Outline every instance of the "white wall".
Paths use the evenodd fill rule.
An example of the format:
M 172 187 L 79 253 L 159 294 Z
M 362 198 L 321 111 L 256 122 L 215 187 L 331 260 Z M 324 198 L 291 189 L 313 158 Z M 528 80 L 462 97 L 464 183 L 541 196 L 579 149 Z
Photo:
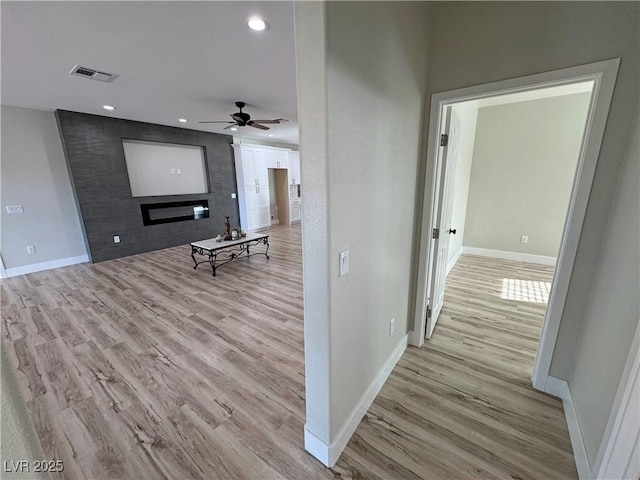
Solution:
M 640 289 L 640 144 L 639 137 L 640 121 L 637 121 L 618 182 L 601 253 L 597 262 L 597 269 L 582 328 L 569 385 L 577 417 L 580 424 L 587 453 L 591 464 L 595 461 L 633 337 L 640 318 L 640 306 L 638 293 Z
M 13 107 L 2 105 L 1 110 L 1 199 L 2 209 L 0 216 L 2 226 L 1 237 L 1 250 L 4 263 L 9 272 L 13 268 L 86 256 L 87 254 L 78 213 L 73 194 L 54 114 L 49 112 Z M 8 215 L 6 205 L 23 205 L 24 213 Z M 26 245 L 34 245 L 36 251 L 33 255 L 26 252 Z
M 408 327 L 414 212 L 422 127 L 421 122 L 425 97 L 426 5 L 422 3 L 327 2 L 325 33 L 312 41 L 318 49 L 326 44 L 326 67 L 317 63 L 324 57 L 322 52 L 300 52 L 301 43 L 309 38 L 309 29 L 301 16 L 303 11 L 316 16 L 309 23 L 321 21 L 322 13 L 312 13 L 313 7 L 300 3 L 296 7 L 297 58 L 299 87 L 303 189 L 304 223 L 305 344 L 307 371 L 307 431 L 327 446 L 343 440 L 342 431 L 363 413 L 355 411 L 398 345 L 404 340 Z M 345 277 L 338 276 L 338 254 L 345 249 L 350 250 L 350 271 Z M 318 271 L 310 272 L 307 266 L 313 262 L 322 263 Z M 395 332 L 389 336 L 389 321 L 395 317 Z M 306 110 L 306 102 L 316 101 L 316 110 Z M 325 238 L 328 248 L 311 248 Z M 318 129 L 328 125 L 324 138 L 318 138 Z M 326 83 L 316 69 L 326 68 Z M 325 397 L 324 386 L 329 388 L 329 398 Z
M 590 92 L 480 108 L 478 112 L 464 239 L 464 246 L 550 257 L 557 257 L 590 101 Z M 528 236 L 528 244 L 520 243 L 521 236 Z
M 639 64 L 640 52 L 638 24 L 639 2 L 433 2 L 432 7 L 432 35 L 429 41 L 434 45 L 429 54 L 429 93 L 450 90 L 619 57 L 622 59 L 583 227 L 552 364 L 551 375 L 569 380 L 575 352 L 596 268 L 594 260 L 599 254 L 618 177 L 638 101 Z
M 467 213 L 467 205 L 471 176 L 477 117 L 478 109 L 473 101 L 455 104 L 451 110 L 456 114 L 460 121 L 459 155 L 454 184 L 454 189 L 452 201 L 451 224 L 456 230 L 456 234 L 450 236 L 450 240 L 448 256 L 448 263 L 452 262 L 459 254 L 463 246 L 463 240 L 465 233 L 465 225 Z

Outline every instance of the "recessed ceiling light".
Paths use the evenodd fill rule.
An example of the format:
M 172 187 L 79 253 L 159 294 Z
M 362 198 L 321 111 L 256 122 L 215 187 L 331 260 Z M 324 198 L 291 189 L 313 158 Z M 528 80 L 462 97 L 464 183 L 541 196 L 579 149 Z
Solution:
M 274 134 L 267 134 L 268 137 L 274 137 Z
M 259 17 L 252 17 L 247 20 L 247 24 L 249 28 L 255 31 L 264 31 L 267 27 L 268 25 L 266 21 Z
M 230 128 L 231 131 L 235 131 L 239 130 L 235 127 Z
M 112 111 L 116 109 L 116 108 L 110 105 L 103 105 L 102 108 L 106 110 Z
M 181 118 L 180 118 L 177 120 L 181 123 L 186 123 L 187 121 L 187 119 Z

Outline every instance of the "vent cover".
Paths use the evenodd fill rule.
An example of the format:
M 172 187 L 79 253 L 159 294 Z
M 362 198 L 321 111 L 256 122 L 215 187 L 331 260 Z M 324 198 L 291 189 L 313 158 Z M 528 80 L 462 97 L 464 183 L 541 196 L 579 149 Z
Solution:
M 79 76 L 81 77 L 104 82 L 110 82 L 115 79 L 117 75 L 99 71 L 94 69 L 76 65 L 69 73 L 72 75 Z

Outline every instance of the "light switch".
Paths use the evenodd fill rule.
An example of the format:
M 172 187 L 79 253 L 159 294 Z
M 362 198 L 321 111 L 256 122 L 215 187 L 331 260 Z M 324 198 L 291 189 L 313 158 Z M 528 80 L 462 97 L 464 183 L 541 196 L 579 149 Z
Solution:
M 345 275 L 349 272 L 349 250 L 345 250 L 339 253 L 339 276 L 341 277 Z
M 236 193 L 232 193 L 231 196 L 232 199 L 236 199 L 237 195 L 236 197 Z
M 176 169 L 175 168 L 171 168 L 170 170 L 170 174 L 173 175 L 177 174 L 176 173 Z

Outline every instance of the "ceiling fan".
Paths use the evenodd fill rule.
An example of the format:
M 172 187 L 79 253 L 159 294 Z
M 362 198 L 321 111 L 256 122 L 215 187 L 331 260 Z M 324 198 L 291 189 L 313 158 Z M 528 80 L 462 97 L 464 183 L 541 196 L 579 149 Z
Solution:
M 269 130 L 269 128 L 263 124 L 277 124 L 289 121 L 288 119 L 281 118 L 270 120 L 251 120 L 251 116 L 247 113 L 245 113 L 241 110 L 245 107 L 245 102 L 238 101 L 234 103 L 239 109 L 240 111 L 229 115 L 232 117 L 233 121 L 201 121 L 198 123 L 226 123 L 231 124 L 223 129 L 229 129 L 235 126 L 243 127 L 248 126 L 264 130 Z

